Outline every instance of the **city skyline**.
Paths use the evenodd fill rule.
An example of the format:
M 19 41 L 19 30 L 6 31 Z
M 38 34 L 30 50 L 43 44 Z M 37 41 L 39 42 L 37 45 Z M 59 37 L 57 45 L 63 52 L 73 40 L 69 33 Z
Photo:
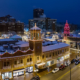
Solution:
M 45 1 L 40 0 L 36 1 L 38 0 L 30 1 L 32 0 L 28 1 L 24 0 L 25 1 L 16 0 L 18 1 L 14 0 L 10 0 L 4 1 L 5 0 L 1 1 L 3 0 L 0 1 L 0 5 L 1 9 L 0 7 L 1 12 L 0 13 L 0 17 L 3 16 L 8 15 L 8 14 L 12 16 L 18 20 L 22 21 L 20 22 L 28 23 L 28 20 L 33 18 L 33 9 L 36 8 L 40 8 L 44 9 L 44 14 L 45 12 L 46 16 L 54 19 L 57 19 L 57 22 L 65 22 L 67 19 L 69 23 L 80 24 L 79 22 L 80 18 L 79 13 L 80 15 L 80 13 L 79 9 L 80 5 L 79 6 L 80 1 L 70 0 L 71 1 L 67 0 L 68 1 L 61 0 L 57 0 L 55 1 L 51 0 L 47 1 L 49 0 Z

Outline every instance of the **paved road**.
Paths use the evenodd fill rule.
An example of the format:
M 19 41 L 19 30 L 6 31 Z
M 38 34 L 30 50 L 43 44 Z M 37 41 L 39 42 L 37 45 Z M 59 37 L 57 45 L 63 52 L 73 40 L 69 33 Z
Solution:
M 80 80 L 80 64 L 74 68 L 71 72 L 71 80 Z M 70 80 L 70 72 L 65 75 L 60 79 L 58 80 Z
M 64 68 L 66 69 L 60 70 L 56 73 L 52 73 L 52 72 L 46 75 L 41 77 L 41 80 L 56 80 L 63 75 L 69 71 L 70 71 L 70 68 L 69 66 L 67 67 Z M 69 65 L 71 66 L 71 68 L 73 68 L 77 65 L 74 64 Z M 64 80 L 65 80 L 65 79 L 64 78 Z M 69 79 L 68 78 L 68 80 L 69 80 Z
M 80 66 L 78 65 L 77 67 L 75 64 L 71 64 L 71 65 L 62 70 L 61 70 L 58 72 L 54 74 L 55 73 L 50 73 L 46 75 L 41 77 L 41 80 L 70 80 L 70 68 L 70 66 L 72 71 L 71 72 L 71 77 L 72 79 L 71 80 L 80 80 Z M 72 54 L 70 56 L 70 60 L 74 59 L 74 57 L 75 59 L 77 54 L 76 53 L 72 53 L 72 50 L 71 52 Z

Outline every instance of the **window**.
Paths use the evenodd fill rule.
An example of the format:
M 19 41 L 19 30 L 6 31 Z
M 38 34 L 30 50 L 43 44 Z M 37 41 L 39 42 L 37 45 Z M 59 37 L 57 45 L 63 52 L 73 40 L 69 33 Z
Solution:
M 4 66 L 6 66 L 6 62 L 4 62 Z
M 44 59 L 44 55 L 42 55 L 43 60 Z
M 11 65 L 9 64 L 11 63 L 7 62 L 7 66 Z
M 51 57 L 51 54 L 48 56 Z
M 53 55 L 54 57 L 54 52 Z
M 64 50 L 61 51 L 64 52 Z
M 27 62 L 29 62 L 29 59 L 27 59 Z
M 58 53 L 59 55 L 59 50 Z
M 14 61 L 15 66 L 17 63 L 17 61 Z
M 37 57 L 37 60 L 39 60 L 39 57 Z
M 56 54 L 57 56 L 57 51 Z
M 21 60 L 21 63 L 23 63 L 23 60 Z
M 60 53 L 62 53 L 62 50 L 60 50 Z
M 66 48 L 65 51 L 66 53 Z
M 20 64 L 21 63 L 20 60 L 17 60 L 17 64 Z
M 30 61 L 32 61 L 32 58 L 30 58 Z
M 4 68 L 6 66 L 10 66 L 10 62 L 4 62 Z
M 48 58 L 48 55 L 46 55 L 46 58 Z

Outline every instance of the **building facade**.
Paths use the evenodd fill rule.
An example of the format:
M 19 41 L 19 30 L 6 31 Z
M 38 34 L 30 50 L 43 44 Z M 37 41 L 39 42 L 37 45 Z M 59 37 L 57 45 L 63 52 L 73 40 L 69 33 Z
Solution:
M 69 45 L 64 43 L 60 43 L 53 45 L 43 47 L 45 46 L 42 46 L 42 42 L 43 40 L 41 38 L 41 29 L 39 28 L 35 25 L 34 27 L 30 29 L 30 35 L 31 33 L 29 43 L 29 48 L 26 52 L 22 51 L 19 50 L 12 54 L 7 52 L 3 53 L 5 54 L 0 55 L 0 80 L 6 79 L 8 79 L 6 78 L 11 79 L 16 76 L 25 75 L 25 74 L 30 72 L 34 72 L 34 70 L 39 69 L 37 70 L 43 69 L 45 68 L 53 65 L 59 63 L 63 64 L 63 61 L 70 57 L 70 54 Z
M 64 27 L 64 39 L 67 39 L 67 36 L 71 35 L 70 34 L 70 30 L 68 22 L 66 20 L 66 23 Z
M 13 18 L 8 15 L 5 17 L 0 17 L 0 34 L 3 34 L 11 32 L 16 32 L 18 34 L 24 34 L 24 23 L 23 23 L 19 21 L 18 22 Z
M 38 27 L 42 29 L 49 30 L 49 29 L 53 31 L 55 31 L 55 27 L 56 19 L 44 18 L 33 18 L 35 19 L 30 19 L 29 22 L 29 29 L 33 27 L 35 23 L 36 23 Z
M 44 10 L 42 9 L 34 9 L 33 12 L 33 18 L 40 18 L 40 16 L 44 14 Z

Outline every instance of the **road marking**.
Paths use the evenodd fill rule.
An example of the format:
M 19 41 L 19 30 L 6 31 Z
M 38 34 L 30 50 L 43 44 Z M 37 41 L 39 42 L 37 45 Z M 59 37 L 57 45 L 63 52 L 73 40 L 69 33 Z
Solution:
M 44 76 L 52 72 L 52 71 L 49 72 L 44 75 Z M 42 76 L 38 73 L 36 74 L 40 77 Z
M 57 79 L 55 80 L 60 80 L 66 75 L 70 72 L 70 70 L 63 75 Z M 80 66 L 80 64 L 71 69 L 72 72 L 76 67 Z

